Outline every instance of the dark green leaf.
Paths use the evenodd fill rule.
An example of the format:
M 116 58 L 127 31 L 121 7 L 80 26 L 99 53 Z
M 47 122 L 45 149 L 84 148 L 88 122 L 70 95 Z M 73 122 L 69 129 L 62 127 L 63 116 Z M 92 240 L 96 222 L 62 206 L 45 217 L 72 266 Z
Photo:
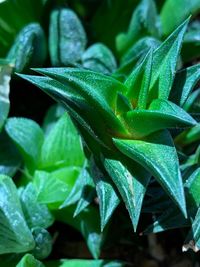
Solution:
M 96 188 L 99 204 L 100 213 L 101 225 L 102 232 L 104 228 L 108 222 L 112 215 L 115 210 L 119 204 L 120 200 L 110 180 L 110 177 L 99 168 L 94 159 L 92 159 L 91 162 L 91 169 L 92 175 Z
M 119 161 L 110 159 L 104 159 L 104 165 L 107 171 L 115 184 L 121 195 L 125 203 L 125 205 L 128 210 L 135 232 L 137 227 L 137 226 L 145 193 L 151 175 L 147 172 L 136 163 L 135 162 L 133 167 L 130 167 L 132 164 L 128 168 Z
M 192 91 L 198 81 L 199 79 L 200 81 L 200 64 L 198 64 L 191 67 L 184 69 L 180 71 L 176 74 L 171 93 L 171 99 L 175 102 L 181 106 L 183 106 L 188 98 L 189 95 Z
M 83 236 L 92 255 L 95 259 L 99 257 L 100 253 L 100 249 L 103 242 L 103 238 L 104 236 L 102 232 L 101 234 L 100 227 L 100 220 L 98 210 L 91 206 L 86 209 L 79 214 L 74 220 L 73 216 L 74 212 L 74 207 L 72 206 L 70 207 L 66 207 L 65 209 L 61 210 L 56 210 L 54 213 L 57 219 L 58 220 L 68 224 L 75 228 L 82 233 Z
M 183 252 L 187 251 L 189 248 L 193 250 L 194 252 L 198 252 L 200 249 L 200 208 L 199 208 L 196 214 L 194 221 L 193 220 L 191 229 L 188 234 L 185 241 L 184 242 L 183 249 L 182 247 Z
M 184 23 L 179 26 L 165 41 L 156 49 L 153 55 L 152 74 L 151 85 L 150 83 L 151 98 L 160 98 L 165 100 L 168 99 L 170 91 L 172 87 L 173 82 L 179 57 L 181 47 L 184 35 L 186 31 L 189 20 L 187 19 Z
M 144 139 L 146 140 L 126 140 L 114 139 L 114 143 L 120 151 L 129 157 L 136 161 L 149 171 L 157 180 L 162 186 L 167 193 L 178 206 L 186 217 L 186 210 L 184 193 L 181 176 L 179 168 L 178 158 L 176 152 L 172 139 L 170 135 L 167 131 L 160 131 L 149 136 Z

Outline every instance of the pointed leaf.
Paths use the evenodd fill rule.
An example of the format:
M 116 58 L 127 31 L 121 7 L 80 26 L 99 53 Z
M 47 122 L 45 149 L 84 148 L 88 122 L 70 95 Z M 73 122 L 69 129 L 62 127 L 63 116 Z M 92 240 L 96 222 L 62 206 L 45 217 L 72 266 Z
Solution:
M 165 100 L 168 99 L 170 91 L 172 87 L 179 55 L 184 35 L 187 28 L 188 20 L 187 20 L 182 24 L 163 42 L 155 51 L 153 55 L 152 74 L 151 84 L 150 85 L 151 94 L 150 99 L 157 97 Z
M 117 91 L 122 92 L 126 90 L 125 86 L 114 78 L 101 74 L 87 70 L 84 70 L 72 68 L 53 68 L 49 69 L 35 69 L 40 73 L 58 81 L 62 84 L 61 89 L 63 89 L 63 85 L 65 85 L 65 91 L 72 90 L 77 92 L 79 96 L 83 97 L 86 101 L 88 106 L 92 105 L 99 113 L 102 117 L 108 128 L 112 125 L 112 130 L 117 132 L 121 131 L 123 132 L 125 131 L 117 118 L 114 113 L 117 99 Z
M 193 127 L 190 129 L 184 131 L 179 135 L 175 138 L 175 143 L 182 147 L 186 146 L 194 142 L 197 142 L 200 138 L 200 123 L 199 123 L 194 127 Z
M 134 107 L 138 107 L 140 109 L 145 109 L 147 104 L 149 86 L 150 86 L 151 75 L 152 61 L 152 51 L 150 51 L 139 66 L 135 69 L 133 71 L 129 76 L 125 82 L 125 84 L 128 88 L 128 90 L 126 94 L 129 99 Z
M 104 174 L 96 164 L 94 160 L 91 161 L 92 175 L 96 188 L 98 198 L 99 202 L 100 213 L 101 223 L 101 230 L 103 231 L 104 228 L 108 222 L 112 215 L 115 210 L 119 204 L 120 200 L 109 178 L 105 172 Z
M 0 229 L 1 234 L 0 243 L 0 254 L 11 253 L 20 253 L 28 251 L 34 248 L 34 241 L 31 233 L 26 223 L 22 210 L 18 196 L 16 187 L 10 177 L 4 175 L 0 175 L 0 222 L 1 220 Z
M 89 174 L 86 168 L 82 168 L 78 177 L 76 180 L 72 189 L 68 195 L 64 202 L 60 207 L 61 208 L 63 208 L 76 203 L 77 202 L 78 202 L 81 197 L 84 185 L 86 184 L 88 180 L 88 176 Z
M 144 139 L 146 140 L 125 140 L 115 139 L 113 140 L 117 148 L 123 153 L 129 157 L 136 161 L 149 171 L 157 180 L 170 197 L 178 206 L 186 217 L 186 210 L 184 193 L 183 188 L 182 180 L 179 168 L 178 158 L 176 152 L 172 139 L 170 135 L 167 131 L 160 131 L 149 136 Z
M 133 110 L 126 113 L 121 116 L 122 119 L 131 134 L 135 138 L 140 138 L 162 129 L 170 128 L 185 127 L 189 127 L 195 125 L 196 121 L 186 112 L 182 109 L 173 103 L 172 102 L 159 99 L 155 99 L 151 104 L 148 110 Z
M 94 199 L 96 195 L 96 191 L 95 188 L 94 183 L 90 174 L 87 171 L 87 175 L 84 175 L 85 178 L 82 187 L 83 185 L 82 189 L 81 196 L 77 204 L 76 209 L 74 213 L 74 217 L 76 216 L 84 210 Z
M 135 232 L 137 227 L 137 226 L 145 193 L 151 175 L 142 168 L 136 163 L 134 163 L 134 167 L 130 167 L 128 168 L 119 161 L 106 158 L 104 161 L 104 165 L 107 171 L 115 184 L 121 195 L 125 203 L 125 205 L 128 210 Z

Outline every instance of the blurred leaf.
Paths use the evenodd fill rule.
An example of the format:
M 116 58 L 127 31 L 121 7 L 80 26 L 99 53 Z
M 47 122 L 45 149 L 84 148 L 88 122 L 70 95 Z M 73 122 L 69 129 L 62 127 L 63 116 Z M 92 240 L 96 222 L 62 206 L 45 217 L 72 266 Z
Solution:
M 187 251 L 189 248 L 193 250 L 194 252 L 198 252 L 200 249 L 200 207 L 197 212 L 193 222 L 192 221 L 192 225 L 191 229 L 188 234 L 185 241 L 184 242 L 183 249 L 182 247 L 183 252 Z
M 34 238 L 35 243 L 35 247 L 32 251 L 33 255 L 38 259 L 41 260 L 47 258 L 50 254 L 52 250 L 52 245 L 53 241 L 51 237 L 51 236 L 48 231 L 40 227 L 36 227 L 32 229 L 32 234 Z
M 1 235 L 0 242 L 0 254 L 11 253 L 20 253 L 25 252 L 30 250 L 35 246 L 34 241 L 31 233 L 27 225 L 23 215 L 22 210 L 15 185 L 9 177 L 4 175 L 0 175 L 0 217 L 1 221 L 0 228 Z
M 49 47 L 51 62 L 53 66 L 67 66 L 71 64 L 75 63 L 80 60 L 86 46 L 87 40 L 86 34 L 80 20 L 74 12 L 75 11 L 66 8 L 57 9 L 52 11 L 50 19 L 49 34 Z
M 184 185 L 185 189 L 186 198 L 188 215 L 188 219 L 185 219 L 183 215 L 181 214 L 177 208 L 178 207 L 172 207 L 168 209 L 163 214 L 157 218 L 155 222 L 146 229 L 144 233 L 146 233 L 155 232 L 155 233 L 163 231 L 170 229 L 179 228 L 183 227 L 190 226 L 192 220 L 193 220 L 200 202 L 199 197 L 200 173 L 200 167 L 193 172 L 187 180 Z
M 26 25 L 32 22 L 34 22 L 39 21 L 43 12 L 43 8 L 46 1 L 42 0 L 33 1 L 31 0 L 8 0 L 4 1 L 1 1 L 0 6 L 0 44 L 1 48 L 0 55 L 1 57 L 5 57 L 6 53 L 13 43 L 16 36 L 19 31 Z
M 179 168 L 178 158 L 176 152 L 172 139 L 168 131 L 161 131 L 151 135 L 147 137 L 143 140 L 132 140 L 114 139 L 114 143 L 119 150 L 126 155 L 136 161 L 149 171 L 157 180 L 172 200 L 173 200 L 183 213 L 186 217 L 186 210 L 184 193 L 183 189 L 182 180 Z
M 84 162 L 84 156 L 82 148 L 80 139 L 74 126 L 69 116 L 65 112 L 62 116 L 54 126 L 46 137 L 42 146 L 41 151 L 41 155 L 39 164 L 39 168 L 41 168 L 44 170 L 54 170 L 58 168 L 62 168 L 68 166 L 82 166 Z
M 176 74 L 171 93 L 171 98 L 173 101 L 174 102 L 181 106 L 183 106 L 187 100 L 190 94 L 200 78 L 200 64 L 198 64 L 185 69 L 184 69 L 180 71 Z
M 122 33 L 118 35 L 116 41 L 117 51 L 122 55 L 140 38 L 149 35 L 155 37 L 159 37 L 160 35 L 160 31 L 159 18 L 157 14 L 156 6 L 153 0 L 142 0 L 134 11 L 129 25 L 127 33 Z
M 139 1 L 140 0 L 128 0 L 126 1 L 126 5 L 124 5 L 124 0 L 120 0 L 116 1 L 110 0 L 112 1 L 102 1 L 101 4 L 94 15 L 92 21 L 92 29 L 98 42 L 100 41 L 100 42 L 104 43 L 110 47 L 111 49 L 115 49 L 115 39 L 116 35 L 122 31 L 125 31 L 128 26 L 132 13 L 133 10 Z
M 134 163 L 134 167 L 130 167 L 132 164 L 128 167 L 127 167 L 117 160 L 105 159 L 104 164 L 106 169 L 113 181 L 120 193 L 131 218 L 134 229 L 136 231 L 137 226 L 140 214 L 144 196 L 150 179 L 150 174 L 148 173 L 136 163 Z
M 193 112 L 195 111 L 193 111 L 195 108 L 196 102 L 197 104 L 200 98 L 200 88 L 196 90 L 191 93 L 185 102 L 183 106 L 183 107 L 186 111 Z
M 45 267 L 41 262 L 34 258 L 34 256 L 30 254 L 25 254 L 18 264 L 17 263 L 16 267 Z
M 185 36 L 182 49 L 181 51 L 181 55 L 183 60 L 183 62 L 189 62 L 192 60 L 194 60 L 200 56 L 200 30 L 199 32 L 200 23 L 197 19 L 196 21 L 191 22 Z
M 0 63 L 0 131 L 8 115 L 10 107 L 9 95 L 10 91 L 10 81 L 12 69 L 12 66 L 5 63 L 5 64 Z
M 171 0 L 166 0 L 162 8 L 160 16 L 161 17 L 161 21 L 163 33 L 164 35 L 168 35 L 186 19 L 192 14 L 193 16 L 197 14 L 200 10 L 200 4 L 199 0 L 175 0 L 177 1 Z
M 34 171 L 37 165 L 39 157 L 40 152 L 44 138 L 43 133 L 41 129 L 37 123 L 29 119 L 21 118 L 9 118 L 6 123 L 5 127 L 6 131 L 9 136 L 14 142 L 19 150 L 19 151 L 23 158 L 26 166 L 29 169 L 30 173 Z
M 175 138 L 175 143 L 182 147 L 186 146 L 194 142 L 198 142 L 196 141 L 200 140 L 200 123 L 197 124 L 197 125 L 189 129 L 184 131 Z
M 64 260 L 64 259 L 59 261 L 53 262 L 47 262 L 46 266 L 49 267 L 123 267 L 126 266 L 122 263 L 115 261 L 111 261 L 111 262 L 103 260 L 94 260 L 78 259 Z
M 42 66 L 46 58 L 47 52 L 45 36 L 43 30 L 40 25 L 36 23 L 31 23 L 33 24 L 29 24 L 22 29 L 17 36 L 14 41 L 14 42 L 7 55 L 6 58 L 10 63 L 14 65 L 14 70 L 17 72 L 22 72 L 26 70 L 31 67 L 36 67 Z
M 99 214 L 97 209 L 91 206 L 90 206 L 79 214 L 74 220 L 73 216 L 75 208 L 74 206 L 70 206 L 65 208 L 61 210 L 55 210 L 54 213 L 55 216 L 58 221 L 61 221 L 70 225 L 76 229 L 80 232 L 81 232 L 93 257 L 96 259 L 100 256 L 100 251 L 103 241 L 104 235 L 100 230 L 100 221 Z
M 0 134 L 0 173 L 3 174 L 8 175 L 11 177 L 13 177 L 19 168 L 21 164 L 21 157 L 17 149 L 5 131 L 2 131 Z
M 60 106 L 62 105 L 54 104 L 56 105 L 51 106 L 46 113 L 44 118 L 42 127 L 45 133 L 45 135 L 47 135 L 57 122 L 63 114 L 63 113 L 67 111 L 65 111 L 64 107 Z
M 53 224 L 54 219 L 48 209 L 46 205 L 38 203 L 37 200 L 37 192 L 34 187 L 32 183 L 30 183 L 24 188 L 20 188 L 19 193 L 22 209 L 28 225 L 30 229 L 34 227 L 41 227 L 46 228 Z
M 108 48 L 104 45 L 100 43 L 95 43 L 95 44 L 91 46 L 83 53 L 82 58 L 82 63 L 84 68 L 88 69 L 105 74 L 109 74 L 113 73 L 116 69 L 117 68 L 117 64 L 114 56 L 109 48 Z

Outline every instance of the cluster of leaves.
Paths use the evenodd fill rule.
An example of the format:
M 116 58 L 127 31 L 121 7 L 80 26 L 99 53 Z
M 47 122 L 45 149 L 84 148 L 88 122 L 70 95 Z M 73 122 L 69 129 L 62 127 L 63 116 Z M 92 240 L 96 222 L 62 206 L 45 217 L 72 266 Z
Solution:
M 197 85 L 200 78 L 200 64 L 185 68 L 185 64 L 200 55 L 200 42 L 199 21 L 186 19 L 190 13 L 196 15 L 200 9 L 199 1 L 181 1 L 180 12 L 173 12 L 175 3 L 171 0 L 166 0 L 158 10 L 153 0 L 131 1 L 127 5 L 127 10 L 134 9 L 127 32 L 126 25 L 115 25 L 111 34 L 107 34 L 103 24 L 113 20 L 121 10 L 122 1 L 105 1 L 92 18 L 91 24 L 98 34 L 97 42 L 87 47 L 87 39 L 85 30 L 79 18 L 72 9 L 64 7 L 51 9 L 48 27 L 48 46 L 43 26 L 39 24 L 40 16 L 49 1 L 38 1 L 38 15 L 18 16 L 24 10 L 35 10 L 33 1 L 25 0 L 26 4 L 23 8 L 20 0 L 14 2 L 19 11 L 12 15 L 10 22 L 4 14 L 0 27 L 2 48 L 0 66 L 0 151 L 4 151 L 0 156 L 0 205 L 1 223 L 0 254 L 9 254 L 0 258 L 3 266 L 59 266 L 63 267 L 76 266 L 125 266 L 120 262 L 106 262 L 98 259 L 108 232 L 111 218 L 121 202 L 127 208 L 135 232 L 140 218 L 144 212 L 154 218 L 153 224 L 148 226 L 144 233 L 158 232 L 173 228 L 191 227 L 182 249 L 192 248 L 196 252 L 200 247 L 200 232 L 199 225 L 200 217 L 199 200 L 200 166 L 200 127 L 199 120 L 200 108 L 199 104 L 200 90 Z M 41 76 L 17 74 L 39 87 L 59 103 L 48 110 L 42 126 L 29 119 L 23 118 L 8 118 L 9 108 L 9 83 L 11 78 L 17 79 L 14 72 L 30 72 L 30 66 Z M 95 260 L 79 260 L 43 261 L 50 255 L 54 240 L 47 229 L 56 221 L 60 221 L 70 225 L 79 231 L 85 240 L 90 251 Z M 0 4 L 0 14 L 13 11 L 13 1 L 8 0 Z M 116 48 L 113 53 L 102 41 L 111 46 L 116 39 Z M 74 8 L 79 12 L 86 4 L 79 2 Z M 50 63 L 53 68 L 37 68 Z M 112 8 L 112 14 L 107 15 L 107 8 Z M 169 23 L 169 13 L 173 18 Z M 101 28 L 105 33 L 102 38 Z M 195 48 L 188 51 L 188 47 Z

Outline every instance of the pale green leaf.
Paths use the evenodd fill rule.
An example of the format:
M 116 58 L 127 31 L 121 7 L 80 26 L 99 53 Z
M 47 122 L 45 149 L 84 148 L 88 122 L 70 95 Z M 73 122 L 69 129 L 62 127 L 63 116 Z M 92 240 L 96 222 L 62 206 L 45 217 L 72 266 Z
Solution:
M 95 43 L 95 44 L 91 46 L 86 50 L 82 56 L 82 63 L 83 67 L 94 71 L 106 74 L 110 74 L 114 72 L 116 70 L 117 66 L 116 60 L 115 60 L 114 56 L 109 48 L 108 48 L 103 44 L 99 43 Z
M 188 16 L 197 14 L 200 9 L 200 4 L 199 0 L 175 0 L 177 1 L 171 0 L 166 0 L 162 8 L 160 16 L 161 18 L 162 29 L 165 36 L 169 34 L 185 20 Z
M 58 8 L 60 9 L 53 10 L 50 17 L 49 34 L 49 48 L 51 61 L 53 66 L 66 66 L 76 62 L 80 60 L 83 53 L 85 49 L 87 40 L 86 34 L 80 20 L 74 12 L 75 11 L 65 8 Z
M 9 177 L 4 175 L 0 175 L 0 222 L 1 220 L 0 229 L 1 234 L 0 239 L 0 254 L 11 253 L 20 253 L 28 251 L 34 248 L 35 244 L 31 233 L 26 223 L 22 210 L 20 202 L 18 197 L 17 190 L 13 182 Z
M 41 149 L 41 153 L 39 165 L 41 169 L 46 170 L 53 170 L 58 168 L 62 168 L 68 166 L 82 166 L 84 162 L 84 156 L 80 138 L 70 118 L 66 112 L 62 116 L 54 126 L 46 137 L 43 144 Z
M 29 254 L 25 254 L 18 264 L 17 263 L 16 267 L 46 267 L 41 263 L 43 262 L 38 261 L 36 258 L 35 259 L 33 255 Z
M 27 223 L 30 229 L 34 227 L 41 227 L 46 228 L 52 225 L 54 221 L 53 217 L 49 211 L 46 205 L 38 203 L 37 198 L 37 192 L 33 184 L 29 183 L 26 187 L 19 190 L 19 194 L 22 208 Z
M 43 143 L 44 138 L 43 133 L 41 129 L 37 123 L 29 119 L 21 118 L 9 118 L 6 123 L 5 127 L 6 131 L 9 136 L 14 142 L 19 150 L 24 160 L 26 167 L 30 170 L 28 171 L 33 172 L 37 165 L 40 153 L 41 147 Z

